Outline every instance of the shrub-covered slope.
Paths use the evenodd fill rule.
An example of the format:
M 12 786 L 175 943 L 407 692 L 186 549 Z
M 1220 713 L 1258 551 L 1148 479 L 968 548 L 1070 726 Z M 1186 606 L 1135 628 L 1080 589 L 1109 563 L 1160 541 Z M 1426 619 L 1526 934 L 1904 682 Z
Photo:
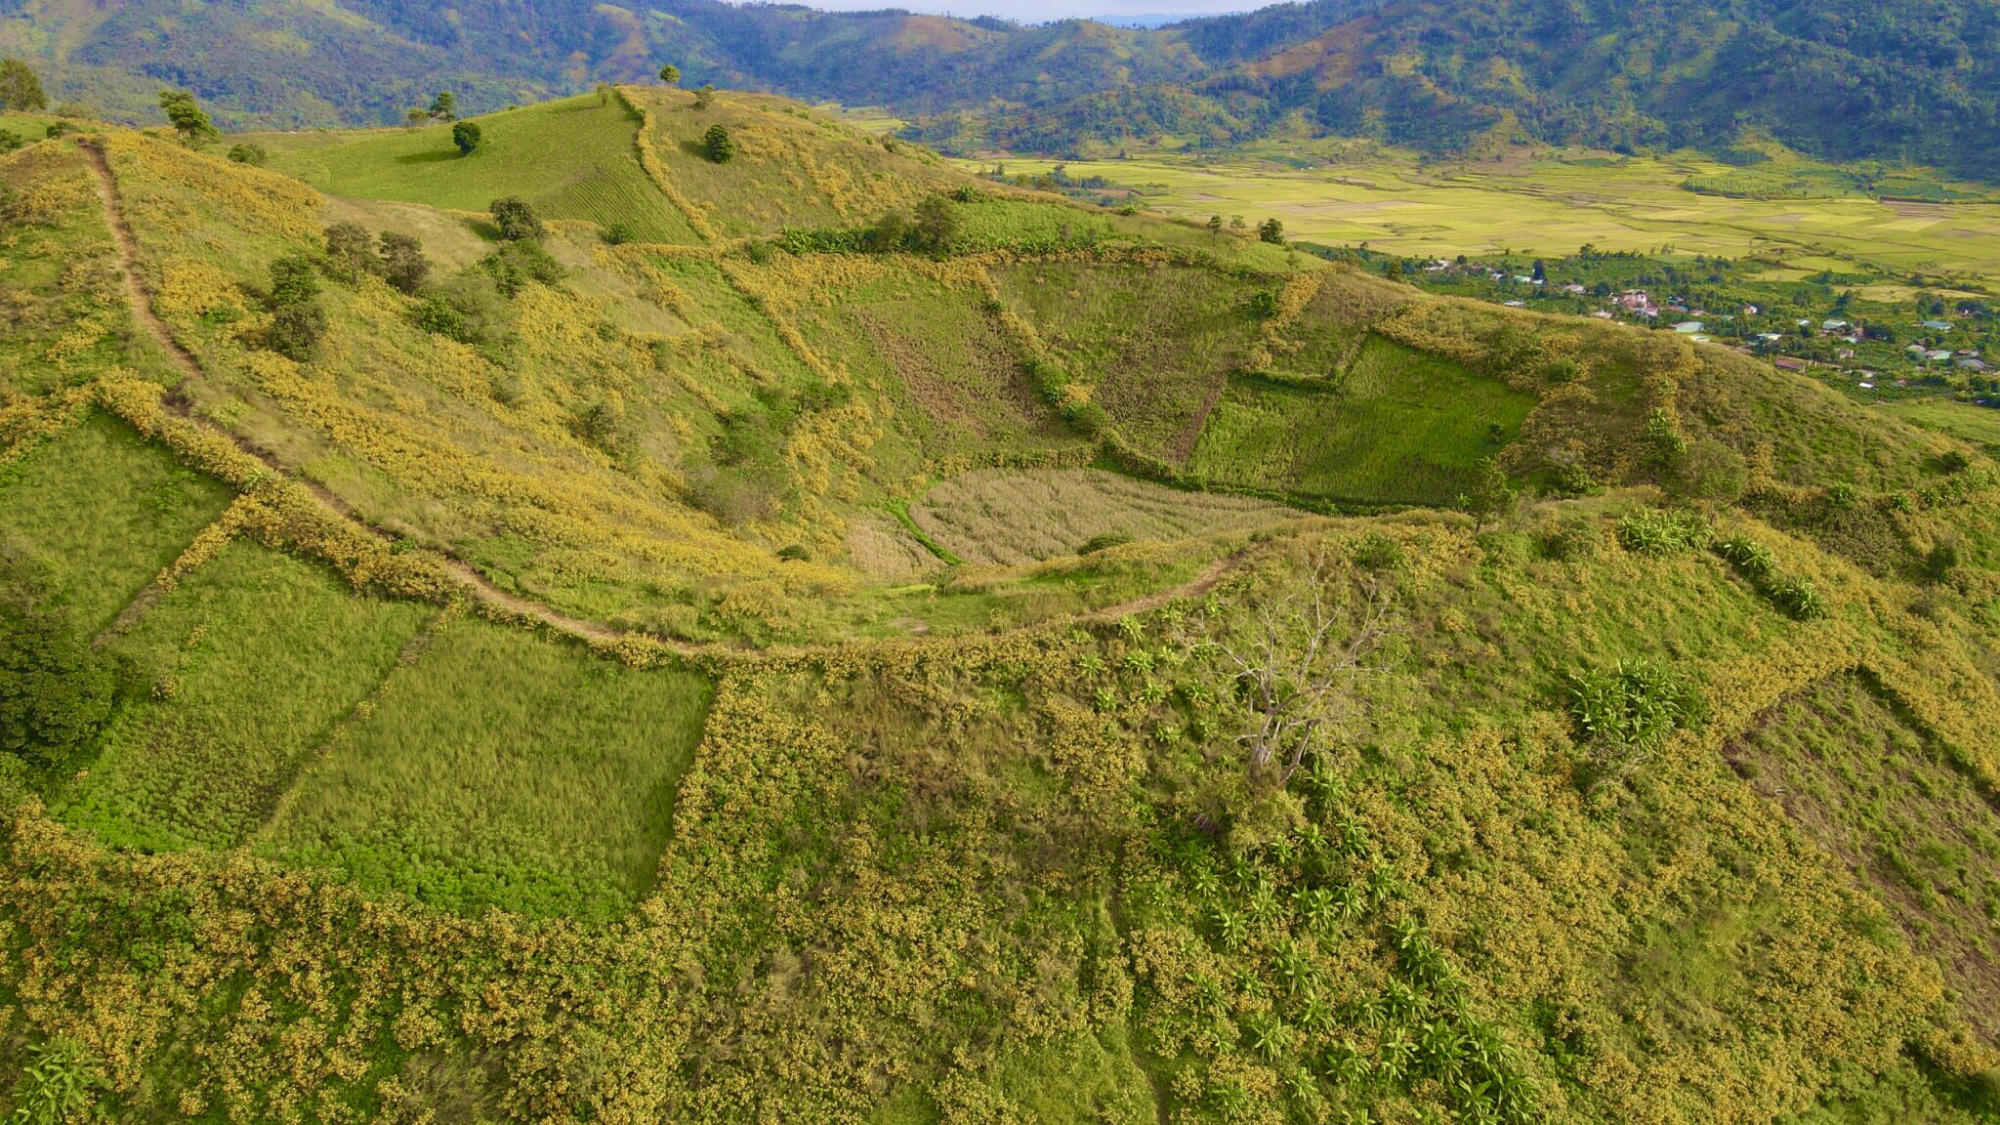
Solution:
M 350 198 L 126 130 L 47 140 L 2 159 L 0 406 L 0 1065 L 0 1110 L 146 1120 L 1100 1122 L 1990 1120 L 1999 1070 L 1985 957 L 2000 698 L 2000 489 L 1987 459 L 1748 359 L 1669 335 L 1442 300 L 1234 237 L 981 186 L 773 102 L 625 93 L 632 103 L 525 109 L 481 157 L 401 162 L 423 134 L 341 138 L 278 158 Z M 577 170 L 521 151 L 564 112 L 589 117 L 591 166 L 632 202 L 565 211 Z M 674 113 L 736 129 L 766 159 L 702 167 Z M 645 213 L 681 219 L 663 241 L 636 231 Z M 481 204 L 478 158 L 506 179 Z

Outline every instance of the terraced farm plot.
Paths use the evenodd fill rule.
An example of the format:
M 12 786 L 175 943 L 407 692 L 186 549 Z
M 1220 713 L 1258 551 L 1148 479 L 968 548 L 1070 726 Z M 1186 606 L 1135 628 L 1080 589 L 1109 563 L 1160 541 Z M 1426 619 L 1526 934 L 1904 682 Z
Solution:
M 461 156 L 453 142 L 449 123 L 411 129 L 255 135 L 271 152 L 269 167 L 296 176 L 328 194 L 378 200 L 396 200 L 466 211 L 485 211 L 495 198 L 512 195 L 527 199 L 544 217 L 588 220 L 605 226 L 623 221 L 637 240 L 688 244 L 699 241 L 685 221 L 643 174 L 634 145 L 639 121 L 615 98 L 602 102 L 595 93 L 477 118 L 483 141 L 474 153 Z
M 133 629 L 112 643 L 113 652 L 132 661 L 150 692 L 127 703 L 103 734 L 100 757 L 61 814 L 69 824 L 92 831 L 108 843 L 154 851 L 200 846 L 221 849 L 241 844 L 263 823 L 311 753 L 323 745 L 337 722 L 382 681 L 403 647 L 436 609 L 357 595 L 327 569 L 239 541 L 196 570 L 149 608 Z
M 1371 339 L 1333 390 L 1308 389 L 1252 377 L 1233 378 L 1208 420 L 1186 468 L 1192 473 L 1225 484 L 1350 501 L 1378 503 L 1447 503 L 1472 486 L 1480 459 L 1495 455 L 1513 437 L 1536 400 L 1495 380 L 1477 376 L 1452 363 L 1379 339 Z
M 0 466 L 0 571 L 37 594 L 42 607 L 62 611 L 83 634 L 95 634 L 110 623 L 123 606 L 179 555 L 196 533 L 219 515 L 229 501 L 227 488 L 180 465 L 166 449 L 143 442 L 124 422 L 100 412 L 12 465 Z
M 1093 539 L 1170 540 L 1278 523 L 1301 514 L 1281 505 L 1249 498 L 1184 491 L 1099 470 L 993 470 L 977 471 L 937 486 L 909 509 L 912 521 L 944 548 L 974 565 L 1014 565 L 1074 554 Z
M 1992 921 L 2000 912 L 2000 817 L 1976 781 L 1863 676 L 1843 675 L 1819 684 L 1782 703 L 1726 748 L 1731 765 L 1759 792 L 1779 804 L 1798 826 L 1854 872 L 1906 931 L 1913 946 L 1935 956 L 1971 1018 L 1988 1036 L 2000 1031 L 2000 938 Z
M 1216 271 L 1190 268 L 1045 262 L 1014 265 L 992 271 L 1001 292 L 1036 328 L 1064 365 L 1069 378 L 1091 388 L 1091 396 L 1125 439 L 1150 456 L 1179 459 L 1206 402 L 1254 340 L 1255 322 L 1246 308 L 1251 288 Z
M 925 457 L 952 472 L 983 464 L 1031 462 L 1038 457 L 1061 456 L 1087 457 L 1087 442 L 1037 396 L 1022 366 L 1022 355 L 979 304 L 981 296 L 969 288 L 951 289 L 914 272 L 890 271 L 798 311 L 799 327 L 820 354 L 842 356 L 851 372 L 867 385 L 883 387 L 897 401 L 896 427 L 910 434 Z M 872 450 L 886 476 L 901 477 L 923 469 L 921 464 L 898 466 L 883 460 L 892 452 L 879 444 Z
M 449 624 L 410 666 L 397 671 L 371 709 L 342 731 L 330 756 L 307 774 L 257 846 L 261 853 L 300 864 L 343 869 L 367 887 L 404 892 L 435 906 L 474 913 L 489 906 L 527 913 L 606 920 L 624 914 L 651 887 L 668 836 L 677 785 L 699 740 L 711 690 L 703 676 L 677 669 L 632 670 L 578 647 L 473 617 Z

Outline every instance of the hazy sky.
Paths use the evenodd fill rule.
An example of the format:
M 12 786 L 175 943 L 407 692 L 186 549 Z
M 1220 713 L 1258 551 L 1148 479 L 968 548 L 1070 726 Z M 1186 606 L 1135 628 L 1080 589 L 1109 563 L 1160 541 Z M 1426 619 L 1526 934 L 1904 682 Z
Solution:
M 870 10 L 893 7 L 914 11 L 950 14 L 968 18 L 989 14 L 1029 22 L 1039 22 L 1070 17 L 1156 15 L 1189 16 L 1248 10 L 1264 6 L 1273 0 L 1094 0 L 801 0 L 813 6 L 830 10 Z

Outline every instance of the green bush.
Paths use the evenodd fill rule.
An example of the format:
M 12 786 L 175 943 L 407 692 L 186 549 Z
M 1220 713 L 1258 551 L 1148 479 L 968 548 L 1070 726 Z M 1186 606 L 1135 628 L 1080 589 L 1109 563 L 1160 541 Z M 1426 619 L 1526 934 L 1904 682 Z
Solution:
M 1133 541 L 1131 535 L 1120 533 L 1103 533 L 1091 537 L 1078 547 L 1077 552 L 1079 556 L 1091 554 L 1128 544 Z
M 103 1076 L 86 1048 L 72 1040 L 59 1037 L 30 1048 L 30 1059 L 16 1080 L 12 1091 L 13 1111 L 10 1120 L 25 1125 L 62 1125 L 67 1122 L 97 1119 L 92 1111 L 97 1102 L 97 1093 L 106 1085 Z
M 328 316 L 317 302 L 309 301 L 281 306 L 274 314 L 266 336 L 267 342 L 271 349 L 296 362 L 306 362 L 314 355 L 328 325 Z
M 546 228 L 533 209 L 526 201 L 517 197 L 505 197 L 491 202 L 489 210 L 502 238 L 508 241 L 537 241 L 546 236 Z
M 1768 548 L 1746 537 L 1738 535 L 1723 539 L 1716 544 L 1715 551 L 1740 574 L 1752 582 L 1761 583 L 1769 579 L 1775 570 L 1775 560 Z
M 1355 542 L 1350 550 L 1350 559 L 1356 566 L 1369 570 L 1387 570 L 1400 568 L 1405 560 L 1401 545 L 1397 540 L 1378 532 L 1366 535 Z
M 605 228 L 602 236 L 605 243 L 611 245 L 622 245 L 633 241 L 635 237 L 634 229 L 627 223 L 622 221 L 614 221 Z
M 1540 535 L 1539 543 L 1542 554 L 1548 558 L 1565 561 L 1581 560 L 1597 557 L 1603 539 L 1601 524 L 1596 520 L 1581 516 L 1569 516 L 1558 520 L 1553 526 L 1545 528 Z
M 113 709 L 118 684 L 110 667 L 62 621 L 44 613 L 17 614 L 0 609 L 0 748 L 38 769 L 54 773 L 71 772 L 80 762 Z
M 1765 588 L 1765 592 L 1772 602 L 1793 619 L 1802 621 L 1823 618 L 1829 614 L 1829 608 L 1813 583 L 1803 579 L 1782 577 L 1771 580 Z
M 379 237 L 380 269 L 386 281 L 399 291 L 415 294 L 429 275 L 430 264 L 423 254 L 420 242 L 413 236 L 385 231 Z
M 262 146 L 251 142 L 242 142 L 232 146 L 227 153 L 227 158 L 233 162 L 255 166 L 262 166 L 267 162 L 268 153 Z
M 1626 515 L 1616 524 L 1616 535 L 1622 547 L 1636 553 L 1658 555 L 1680 554 L 1706 547 L 1712 538 L 1712 530 L 1694 511 L 1647 509 Z
M 722 124 L 718 123 L 710 126 L 703 136 L 703 151 L 711 162 L 718 164 L 726 164 L 732 160 L 736 152 L 736 146 L 726 128 Z
M 538 241 L 524 239 L 505 243 L 481 261 L 481 266 L 493 279 L 500 292 L 510 297 L 516 296 L 530 281 L 552 286 L 564 277 L 564 269 Z
M 1584 739 L 1621 751 L 1648 750 L 1662 741 L 1680 725 L 1688 712 L 1689 693 L 1674 676 L 1648 661 L 1622 659 L 1606 669 L 1574 669 L 1566 674 L 1569 711 Z
M 1962 552 L 1960 542 L 1956 535 L 1946 534 L 1938 539 L 1927 553 L 1924 562 L 1924 573 L 1927 578 L 1935 582 L 1945 582 L 1962 563 Z

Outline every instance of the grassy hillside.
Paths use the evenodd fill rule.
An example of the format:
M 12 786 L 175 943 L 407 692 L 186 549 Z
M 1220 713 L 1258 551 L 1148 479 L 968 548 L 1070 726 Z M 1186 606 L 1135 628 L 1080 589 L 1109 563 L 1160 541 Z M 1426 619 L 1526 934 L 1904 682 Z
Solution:
M 514 111 L 523 153 L 576 119 L 580 158 L 492 166 L 551 226 L 506 240 L 477 164 L 401 159 L 420 132 L 304 140 L 262 171 L 123 129 L 44 141 L 0 160 L 9 323 L 0 341 L 0 1088 L 0 1112 L 93 1112 L 126 1120 L 874 1122 L 1990 1121 L 2000 1108 L 1989 960 L 1990 797 L 2000 783 L 2000 477 L 1980 449 L 1686 337 L 1440 298 L 1240 237 L 986 186 L 768 99 L 628 96 Z M 419 237 L 432 268 L 421 282 L 357 264 L 330 222 Z M 704 169 L 668 144 L 697 112 L 728 121 L 770 157 Z M 886 208 L 923 206 L 947 237 L 886 247 L 866 236 Z M 630 190 L 596 215 L 562 209 L 581 166 Z M 678 216 L 682 237 L 612 244 L 607 226 Z
M 650 188 L 633 155 L 639 120 L 622 101 L 593 94 L 472 118 L 482 131 L 480 148 L 463 157 L 454 145 L 451 124 L 362 132 L 329 131 L 253 135 L 272 154 L 271 167 L 298 177 L 329 195 L 420 203 L 443 209 L 482 212 L 496 198 L 512 195 L 525 198 L 547 217 L 587 220 L 603 226 L 622 221 L 640 242 L 695 242 L 687 222 Z

